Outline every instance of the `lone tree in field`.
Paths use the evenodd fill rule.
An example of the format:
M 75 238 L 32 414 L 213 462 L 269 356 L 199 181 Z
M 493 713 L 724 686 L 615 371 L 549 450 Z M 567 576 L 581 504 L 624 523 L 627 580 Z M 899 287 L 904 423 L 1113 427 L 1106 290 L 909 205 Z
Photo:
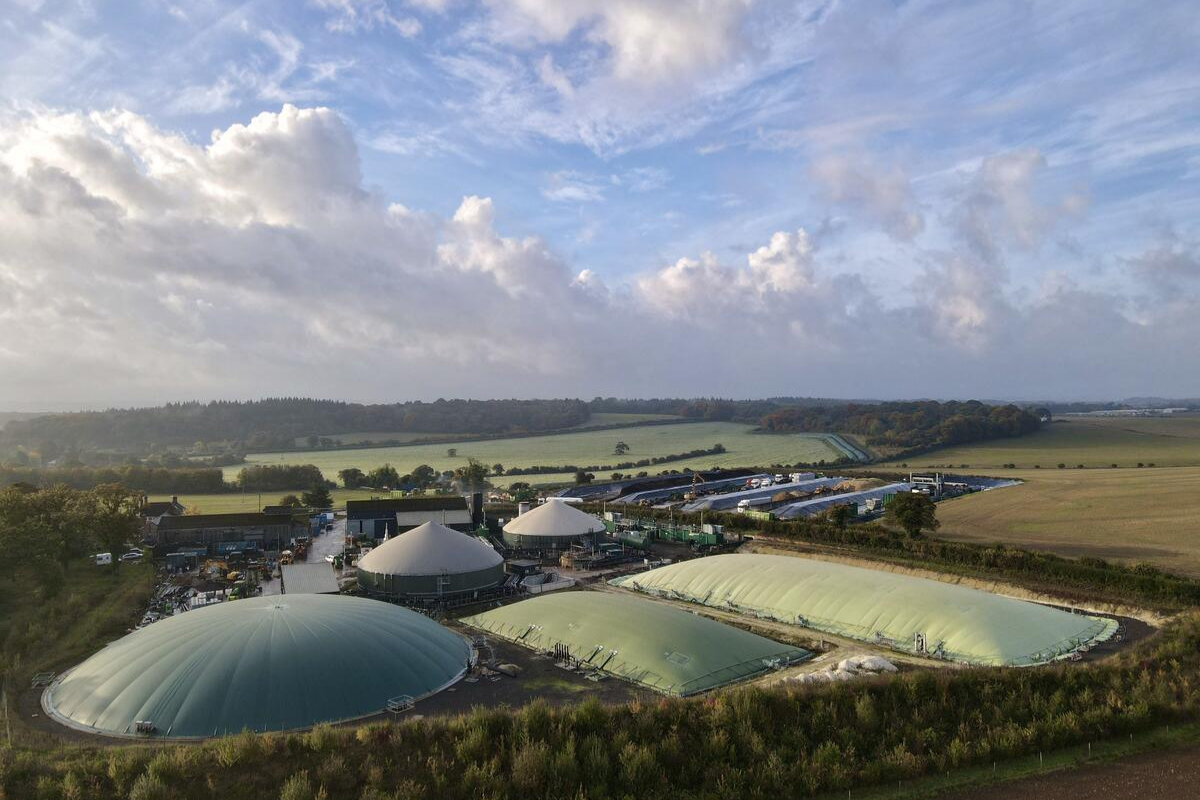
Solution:
M 310 489 L 302 494 L 302 501 L 304 505 L 310 508 L 321 509 L 330 508 L 332 505 L 332 498 L 328 489 L 323 483 L 318 483 L 313 485 Z
M 934 502 L 924 494 L 900 493 L 894 496 L 888 506 L 886 517 L 888 521 L 903 528 L 910 537 L 918 537 L 923 530 L 934 531 L 940 526 L 940 522 L 936 519 Z
M 631 448 L 623 441 L 618 441 L 614 448 L 614 455 L 623 455 L 627 453 Z
M 366 476 L 361 469 L 354 467 L 350 467 L 338 471 L 338 477 L 342 481 L 345 488 L 350 489 L 357 488 L 363 485 Z

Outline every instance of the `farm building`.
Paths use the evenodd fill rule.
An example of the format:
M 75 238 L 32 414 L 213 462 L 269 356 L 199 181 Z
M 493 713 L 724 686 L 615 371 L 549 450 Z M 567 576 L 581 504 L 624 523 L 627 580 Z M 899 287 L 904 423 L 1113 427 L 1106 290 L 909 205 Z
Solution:
M 164 619 L 123 637 L 74 668 L 48 687 L 41 700 L 45 710 L 61 723 L 85 731 L 118 736 L 145 734 L 168 738 L 200 738 L 249 731 L 273 731 L 306 728 L 318 723 L 352 719 L 384 711 L 390 700 L 406 696 L 414 701 L 448 687 L 463 675 L 473 656 L 467 640 L 421 615 L 395 605 L 358 598 L 305 594 L 245 599 L 211 606 Z
M 786 492 L 797 492 L 806 493 L 835 486 L 846 479 L 831 476 L 830 478 L 812 479 L 783 483 L 755 489 L 703 496 L 683 506 L 681 510 L 687 512 L 697 512 L 711 510 L 733 510 L 743 500 L 769 499 Z
M 798 557 L 737 553 L 687 561 L 611 581 L 629 589 L 776 620 L 900 650 L 976 665 L 1034 665 L 1064 657 L 1082 645 L 1109 639 L 1118 627 L 1112 619 L 1076 614 L 983 591 L 932 580 Z
M 347 501 L 347 535 L 370 536 L 377 539 L 389 538 L 413 529 L 427 522 L 433 521 L 463 532 L 471 531 L 481 523 L 482 500 L 479 501 L 480 514 L 473 514 L 466 498 L 459 496 L 430 496 L 418 497 Z
M 553 651 L 591 667 L 669 695 L 689 695 L 755 676 L 774 668 L 809 659 L 812 654 L 665 604 L 607 592 L 564 592 L 519 602 L 464 619 L 466 624 L 536 650 Z
M 479 539 L 435 522 L 427 522 L 376 547 L 359 562 L 357 569 L 359 585 L 368 594 L 387 597 L 437 598 L 468 594 L 498 586 L 505 578 L 504 558 L 490 546 Z
M 595 542 L 598 534 L 604 532 L 604 525 L 598 518 L 575 509 L 564 501 L 553 499 L 513 519 L 503 527 L 503 541 L 511 547 L 533 550 L 561 550 L 581 541 Z
M 892 483 L 884 486 L 866 490 L 826 496 L 801 501 L 780 507 L 775 512 L 776 518 L 784 520 L 807 516 L 814 516 L 823 512 L 836 505 L 853 504 L 858 509 L 871 500 L 885 501 L 889 496 L 910 491 L 914 485 L 908 483 Z
M 276 551 L 286 549 L 295 537 L 308 535 L 307 520 L 281 515 L 250 513 L 206 514 L 162 517 L 152 528 L 150 537 L 158 549 L 173 550 L 182 545 L 204 547 L 211 551 L 247 550 Z

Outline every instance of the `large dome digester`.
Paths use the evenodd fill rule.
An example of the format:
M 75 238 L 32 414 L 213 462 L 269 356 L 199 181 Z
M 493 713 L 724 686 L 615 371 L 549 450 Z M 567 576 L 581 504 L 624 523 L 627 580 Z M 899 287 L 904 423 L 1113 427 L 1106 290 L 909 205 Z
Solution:
M 155 735 L 173 738 L 207 737 L 240 732 L 298 729 L 320 723 L 357 718 L 385 710 L 389 699 L 407 695 L 415 700 L 445 688 L 463 676 L 473 654 L 465 639 L 418 613 L 376 600 L 326 595 L 290 595 L 233 601 L 168 618 L 121 638 L 65 674 L 45 691 L 42 704 L 56 719 L 71 726 L 109 735 L 134 735 L 138 720 L 153 723 Z

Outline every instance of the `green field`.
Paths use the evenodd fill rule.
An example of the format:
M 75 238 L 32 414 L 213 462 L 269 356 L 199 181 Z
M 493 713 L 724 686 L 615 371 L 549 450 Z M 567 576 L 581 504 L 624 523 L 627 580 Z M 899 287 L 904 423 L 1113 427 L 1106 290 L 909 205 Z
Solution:
M 294 494 L 298 496 L 305 490 L 298 488 L 291 491 L 278 491 L 258 493 L 234 493 L 178 495 L 178 501 L 188 509 L 200 513 L 211 514 L 245 512 L 258 512 L 264 506 L 277 504 L 279 499 L 286 494 Z M 354 490 L 336 489 L 331 491 L 335 507 L 344 507 L 346 500 L 359 500 L 382 496 L 382 493 L 365 490 Z M 149 495 L 149 501 L 164 501 L 172 499 L 172 495 Z
M 942 449 L 906 459 L 911 467 L 967 464 L 970 468 L 999 467 L 1010 462 L 1021 468 L 1040 466 L 1044 469 L 1062 463 L 1072 467 L 1081 463 L 1088 467 L 1109 467 L 1113 462 L 1122 467 L 1134 467 L 1139 462 L 1161 466 L 1200 466 L 1200 415 L 1174 417 L 1128 418 L 1068 418 L 1045 425 L 1042 430 L 1024 437 L 991 441 Z
M 582 430 L 564 434 L 496 440 L 380 448 L 249 454 L 246 464 L 316 464 L 328 479 L 335 480 L 339 469 L 357 467 L 365 471 L 389 463 L 403 474 L 424 463 L 438 470 L 455 469 L 473 457 L 489 466 L 500 462 L 505 468 L 541 465 L 606 465 L 701 449 L 722 443 L 727 453 L 639 468 L 654 473 L 667 469 L 751 466 L 834 460 L 841 455 L 819 434 L 753 434 L 753 426 L 728 422 L 701 422 L 675 425 L 645 426 L 599 431 Z M 539 483 L 571 479 L 570 474 L 501 477 L 493 482 L 503 486 L 517 480 Z M 612 454 L 617 441 L 624 441 L 631 449 L 624 457 Z M 225 480 L 234 480 L 243 465 L 225 468 Z M 449 447 L 458 451 L 453 458 L 447 455 Z
M 322 434 L 320 435 L 339 440 L 344 444 L 355 444 L 361 442 L 409 442 L 424 439 L 458 435 L 466 439 L 473 435 L 470 431 L 457 434 L 437 434 L 425 432 L 399 431 L 373 431 L 357 432 Z M 676 415 L 657 414 L 614 413 L 594 413 L 587 422 L 574 427 L 581 429 L 617 425 L 635 425 L 640 423 L 679 419 Z M 304 436 L 295 438 L 296 446 L 304 446 L 308 437 Z

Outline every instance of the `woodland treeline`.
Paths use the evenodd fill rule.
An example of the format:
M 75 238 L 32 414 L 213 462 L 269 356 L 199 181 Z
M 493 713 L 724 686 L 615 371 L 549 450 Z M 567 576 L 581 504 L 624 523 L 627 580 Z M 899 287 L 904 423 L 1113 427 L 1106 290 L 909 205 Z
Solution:
M 764 430 L 774 432 L 826 432 L 847 433 L 860 436 L 871 446 L 906 450 L 931 448 L 991 439 L 1021 436 L 1036 431 L 1040 424 L 1038 411 L 1021 409 L 1014 405 L 992 406 L 977 401 L 957 402 L 918 401 L 914 402 L 891 402 L 865 406 L 852 403 L 839 406 L 780 409 L 764 416 L 760 423 Z
M 585 422 L 591 417 L 587 404 L 579 400 L 445 400 L 372 405 L 300 398 L 271 398 L 262 400 L 177 403 L 156 407 L 56 414 L 9 422 L 0 433 L 0 443 L 38 448 L 49 442 L 61 448 L 104 448 L 127 449 L 224 441 L 242 449 L 292 448 L 297 437 L 345 432 L 490 433 L 519 432 L 568 428 Z

